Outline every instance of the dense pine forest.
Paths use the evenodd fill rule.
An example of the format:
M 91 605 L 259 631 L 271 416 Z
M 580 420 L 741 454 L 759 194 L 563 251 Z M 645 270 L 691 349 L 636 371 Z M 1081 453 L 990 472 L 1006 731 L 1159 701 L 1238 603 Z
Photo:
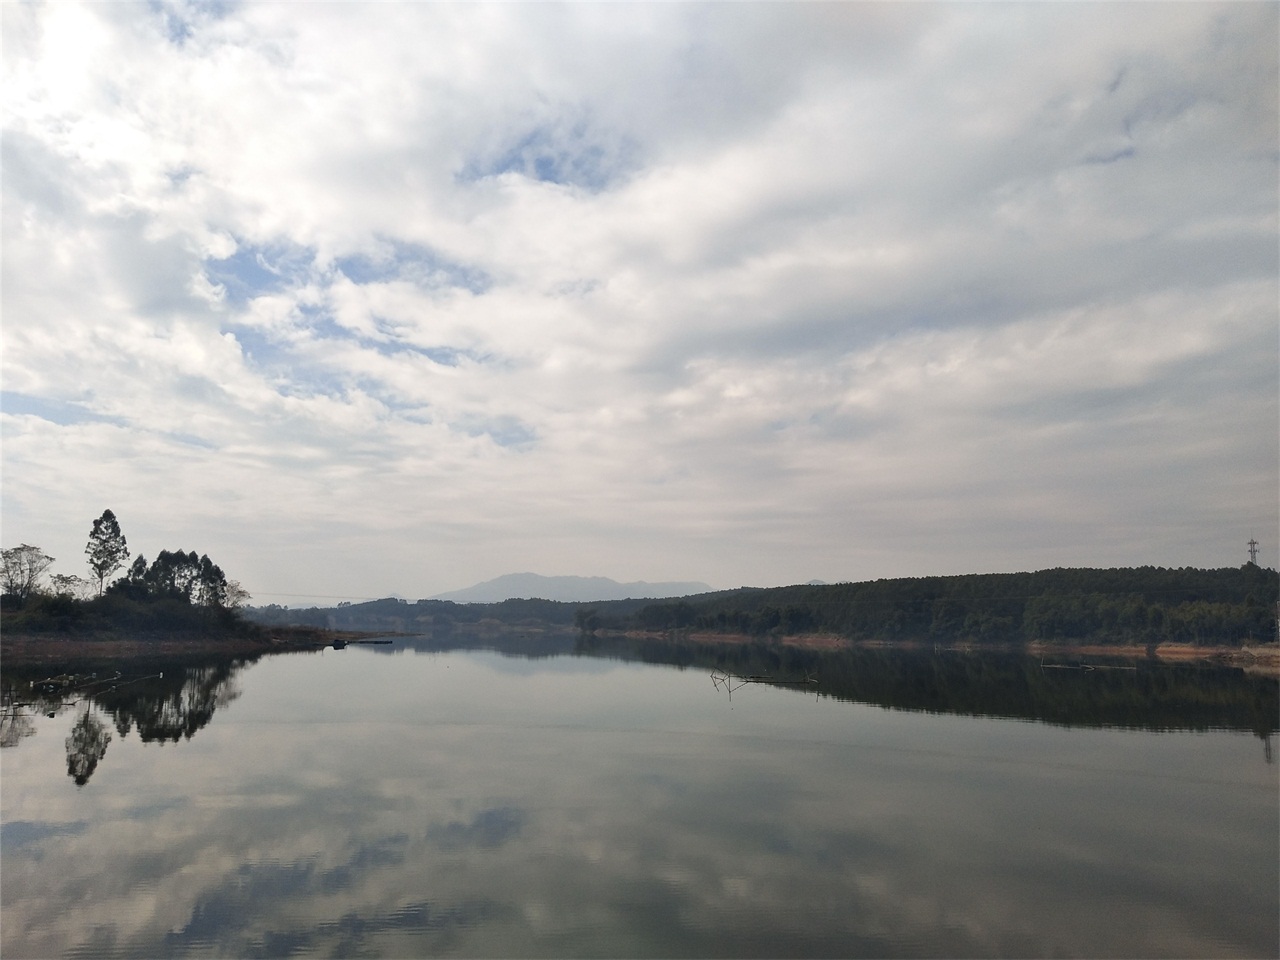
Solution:
M 1101 642 L 1146 645 L 1167 642 L 1215 645 L 1274 639 L 1278 582 L 1277 573 L 1248 563 L 1245 567 L 1210 570 L 1187 568 L 1050 569 L 1039 572 L 900 579 L 830 585 L 732 591 L 642 608 L 632 618 L 642 629 L 669 629 L 675 627 L 750 635 L 830 633 L 858 640 L 990 643 L 1004 644 L 1043 641 Z
M 476 627 L 486 624 L 574 626 L 586 633 L 675 631 L 745 635 L 762 638 L 824 633 L 859 641 L 961 643 L 1004 645 L 1038 642 L 1229 645 L 1274 641 L 1280 580 L 1275 571 L 1249 563 L 1239 568 L 1061 568 L 1025 573 L 891 579 L 853 583 L 736 589 L 665 601 L 633 600 L 575 604 L 527 598 L 491 604 L 458 604 L 445 601 L 388 599 L 331 608 L 290 609 L 273 605 L 249 609 L 246 614 L 256 622 L 409 633 Z

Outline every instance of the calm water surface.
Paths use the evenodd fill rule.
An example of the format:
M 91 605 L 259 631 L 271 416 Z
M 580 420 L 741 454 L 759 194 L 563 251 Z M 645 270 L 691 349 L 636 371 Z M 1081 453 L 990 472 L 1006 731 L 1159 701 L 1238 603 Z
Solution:
M 1280 955 L 1278 781 L 1264 729 L 1136 729 L 902 709 L 820 695 L 818 687 L 741 686 L 728 698 L 706 670 L 589 656 L 512 657 L 494 651 L 352 648 L 151 676 L 128 674 L 98 698 L 60 696 L 52 718 L 13 706 L 30 680 L 9 681 L 2 792 L 1 952 L 5 958 L 116 956 L 1273 956 Z M 1137 674 L 1097 674 L 1095 687 L 1078 672 L 1068 682 L 1104 708 Z M 1275 682 L 1261 687 L 1261 711 L 1270 711 Z

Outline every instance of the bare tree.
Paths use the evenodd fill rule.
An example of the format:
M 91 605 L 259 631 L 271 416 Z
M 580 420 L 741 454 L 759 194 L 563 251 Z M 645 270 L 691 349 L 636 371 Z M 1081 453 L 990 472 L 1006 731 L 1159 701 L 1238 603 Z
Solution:
M 84 578 L 74 575 L 55 574 L 51 576 L 53 592 L 58 595 L 66 596 L 82 601 L 90 599 L 95 593 L 95 585 Z
M 226 584 L 225 593 L 225 606 L 229 609 L 236 610 L 241 608 L 252 598 L 250 593 L 237 581 L 233 580 L 229 580 Z
M 16 597 L 20 606 L 34 593 L 39 591 L 41 578 L 55 558 L 47 555 L 38 547 L 26 544 L 2 550 L 3 567 L 0 573 L 0 585 L 4 594 Z

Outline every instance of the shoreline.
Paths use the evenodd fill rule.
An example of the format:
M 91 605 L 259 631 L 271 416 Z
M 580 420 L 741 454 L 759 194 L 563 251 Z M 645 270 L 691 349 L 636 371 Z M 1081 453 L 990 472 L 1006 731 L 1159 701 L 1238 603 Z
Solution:
M 1280 644 L 1242 644 L 1238 646 L 1198 646 L 1190 644 L 1164 643 L 1152 647 L 1122 644 L 1029 642 L 1025 644 L 936 643 L 917 640 L 898 641 L 856 640 L 829 634 L 796 634 L 775 639 L 780 646 L 817 652 L 832 652 L 851 649 L 872 650 L 935 650 L 968 654 L 988 652 L 1019 653 L 1027 656 L 1080 658 L 1091 657 L 1134 661 L 1151 660 L 1166 664 L 1195 664 L 1236 667 L 1280 680 Z M 632 639 L 678 639 L 691 643 L 735 645 L 759 643 L 762 638 L 744 634 L 667 631 L 663 632 L 628 631 L 617 634 Z
M 351 642 L 387 634 L 293 626 L 270 629 L 261 636 L 188 637 L 176 636 L 127 638 L 111 635 L 88 636 L 71 634 L 18 634 L 0 638 L 0 669 L 9 666 L 18 667 L 71 662 L 226 656 L 240 658 L 282 653 L 309 652 L 332 646 L 334 641 Z
M 71 634 L 17 634 L 0 638 L 0 667 L 92 661 L 219 656 L 256 657 L 273 654 L 316 651 L 338 643 L 346 644 L 394 634 L 374 631 L 346 631 L 306 626 L 284 626 L 265 629 L 260 636 L 188 637 L 174 636 L 127 638 L 109 634 L 90 636 Z M 1280 680 L 1280 644 L 1242 644 L 1238 646 L 1201 646 L 1167 643 L 1151 647 L 1119 644 L 1034 642 L 1025 644 L 986 645 L 970 643 L 939 644 L 917 640 L 896 642 L 852 639 L 829 634 L 798 634 L 771 639 L 780 646 L 816 652 L 834 652 L 851 649 L 876 650 L 933 650 L 962 653 L 1004 652 L 1036 657 L 1097 658 L 1235 667 Z M 678 640 L 704 646 L 758 644 L 763 638 L 745 634 L 672 631 L 624 631 L 612 635 L 629 639 Z

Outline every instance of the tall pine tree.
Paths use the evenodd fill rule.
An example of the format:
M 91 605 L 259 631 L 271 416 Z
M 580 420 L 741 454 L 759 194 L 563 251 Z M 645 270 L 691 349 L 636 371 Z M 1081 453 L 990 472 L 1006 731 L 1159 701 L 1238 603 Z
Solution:
M 88 564 L 98 582 L 98 596 L 102 596 L 104 580 L 122 566 L 129 556 L 126 539 L 113 512 L 107 508 L 99 519 L 94 521 L 85 552 L 89 556 Z

